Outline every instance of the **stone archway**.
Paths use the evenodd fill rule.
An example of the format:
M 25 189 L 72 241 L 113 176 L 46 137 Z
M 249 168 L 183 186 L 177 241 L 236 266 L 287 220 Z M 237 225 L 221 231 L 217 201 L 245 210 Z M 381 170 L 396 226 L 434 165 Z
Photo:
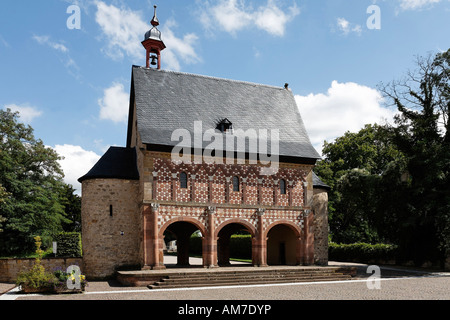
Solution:
M 185 267 L 190 266 L 189 258 L 190 256 L 190 240 L 191 236 L 195 231 L 199 230 L 202 235 L 202 254 L 204 254 L 203 250 L 204 244 L 203 245 L 204 239 L 205 229 L 201 223 L 194 219 L 181 217 L 179 218 L 170 220 L 161 228 L 159 234 L 160 244 L 160 251 L 164 250 L 163 249 L 163 245 L 165 234 L 169 233 L 175 237 L 177 241 L 177 260 L 176 267 Z
M 226 266 L 230 265 L 230 258 L 232 254 L 233 256 L 232 248 L 230 252 L 230 241 L 232 235 L 238 232 L 244 231 L 251 235 L 250 248 L 243 248 L 243 252 L 247 251 L 248 256 L 252 258 L 252 262 L 254 260 L 253 253 L 254 255 L 253 245 L 256 231 L 254 227 L 249 223 L 243 220 L 239 219 L 231 219 L 225 222 L 217 228 L 215 236 L 217 240 L 217 258 L 219 266 Z
M 266 234 L 267 242 L 267 265 L 299 265 L 301 262 L 301 246 L 302 244 L 301 231 L 298 226 L 297 226 L 291 222 L 286 221 L 284 222 L 277 222 L 268 227 Z

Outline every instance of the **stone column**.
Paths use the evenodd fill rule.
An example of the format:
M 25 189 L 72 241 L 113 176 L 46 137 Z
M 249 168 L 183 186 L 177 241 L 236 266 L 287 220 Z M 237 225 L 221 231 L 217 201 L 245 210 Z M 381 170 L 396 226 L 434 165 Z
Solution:
M 215 239 L 215 220 L 216 208 L 212 206 L 207 208 L 207 216 L 208 226 L 206 238 L 206 246 L 204 246 L 205 252 L 203 256 L 204 257 L 203 262 L 205 267 L 213 268 L 211 267 L 217 267 L 217 239 Z
M 253 265 L 262 267 L 267 266 L 267 239 L 264 235 L 264 217 L 265 209 L 259 208 L 256 213 L 257 215 L 257 232 L 256 239 L 253 243 L 252 249 L 253 253 L 252 261 L 253 260 Z
M 303 252 L 303 257 L 302 261 L 304 265 L 314 265 L 314 231 L 313 229 L 314 215 L 311 210 L 307 209 L 304 215 L 304 228 L 303 247 L 302 254 Z
M 143 270 L 154 269 L 163 269 L 165 268 L 161 261 L 160 256 L 160 251 L 158 231 L 159 231 L 158 224 L 158 216 L 159 204 L 153 203 L 149 206 L 145 205 L 143 209 L 143 232 L 144 234 L 143 239 L 144 259 L 144 263 Z

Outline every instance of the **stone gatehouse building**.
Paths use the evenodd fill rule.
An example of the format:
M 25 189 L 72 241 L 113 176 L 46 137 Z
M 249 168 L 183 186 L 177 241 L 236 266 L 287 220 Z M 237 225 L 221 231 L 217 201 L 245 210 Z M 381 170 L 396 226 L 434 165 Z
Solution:
M 165 47 L 158 29 L 156 14 L 152 21 L 153 28 L 145 34 L 146 67 L 133 66 L 132 72 L 127 139 L 126 147 L 111 147 L 88 173 L 79 179 L 82 184 L 82 231 L 84 271 L 91 279 L 110 276 L 119 268 L 164 269 L 164 248 L 166 235 L 177 239 L 178 265 L 189 264 L 189 237 L 199 229 L 202 239 L 203 267 L 215 267 L 228 264 L 230 235 L 244 229 L 252 236 L 252 265 L 263 266 L 280 264 L 295 265 L 328 264 L 328 247 L 327 188 L 312 172 L 319 155 L 311 144 L 292 93 L 287 85 L 279 87 L 191 74 L 161 70 L 161 52 Z

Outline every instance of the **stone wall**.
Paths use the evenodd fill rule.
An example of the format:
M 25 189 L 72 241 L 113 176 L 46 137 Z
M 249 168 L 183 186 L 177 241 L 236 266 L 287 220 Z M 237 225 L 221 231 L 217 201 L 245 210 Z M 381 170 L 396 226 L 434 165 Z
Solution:
M 0 259 L 0 282 L 15 283 L 18 275 L 21 271 L 25 271 L 31 268 L 35 262 L 35 258 L 19 259 Z M 41 260 L 41 264 L 44 266 L 47 271 L 51 272 L 58 269 L 66 270 L 70 265 L 76 265 L 80 267 L 82 273 L 84 272 L 83 259 L 81 258 L 45 258 Z
M 140 210 L 137 199 L 139 192 L 139 181 L 112 179 L 94 179 L 82 182 L 82 235 L 84 267 L 86 275 L 90 278 L 105 278 L 113 275 L 116 267 L 126 265 L 140 265 L 139 251 L 140 241 Z
M 315 219 L 314 224 L 314 260 L 316 264 L 323 265 L 328 265 L 328 195 L 327 190 L 323 189 L 314 189 L 313 204 L 314 215 Z

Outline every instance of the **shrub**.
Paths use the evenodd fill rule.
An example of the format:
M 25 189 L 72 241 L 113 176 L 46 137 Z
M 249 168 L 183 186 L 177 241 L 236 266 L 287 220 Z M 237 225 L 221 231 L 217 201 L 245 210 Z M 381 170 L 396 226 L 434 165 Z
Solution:
M 230 239 L 229 249 L 230 251 L 230 257 L 233 258 L 251 259 L 252 257 L 252 242 L 251 235 L 232 235 Z
M 229 243 L 230 257 L 233 258 L 252 259 L 252 242 L 251 235 L 232 235 Z M 198 255 L 202 255 L 202 237 L 192 236 L 190 239 L 190 251 L 189 249 L 190 254 Z
M 56 235 L 54 239 L 57 243 L 57 252 L 56 257 L 81 257 L 82 255 L 81 234 L 77 232 L 63 232 Z
M 367 263 L 376 261 L 379 262 L 384 262 L 392 260 L 395 260 L 397 253 L 397 246 L 388 244 L 374 244 L 374 245 L 365 243 L 343 244 L 329 243 L 329 260 Z
M 43 254 L 43 250 L 41 250 L 41 239 L 38 235 L 36 238 L 35 236 L 36 250 L 36 254 L 38 255 L 33 266 L 30 270 L 21 272 L 18 275 L 16 283 L 18 286 L 22 286 L 22 288 L 28 288 L 45 290 L 48 289 L 48 290 L 52 289 L 57 282 L 57 278 L 50 272 L 46 272 L 44 267 L 41 265 L 41 261 Z

